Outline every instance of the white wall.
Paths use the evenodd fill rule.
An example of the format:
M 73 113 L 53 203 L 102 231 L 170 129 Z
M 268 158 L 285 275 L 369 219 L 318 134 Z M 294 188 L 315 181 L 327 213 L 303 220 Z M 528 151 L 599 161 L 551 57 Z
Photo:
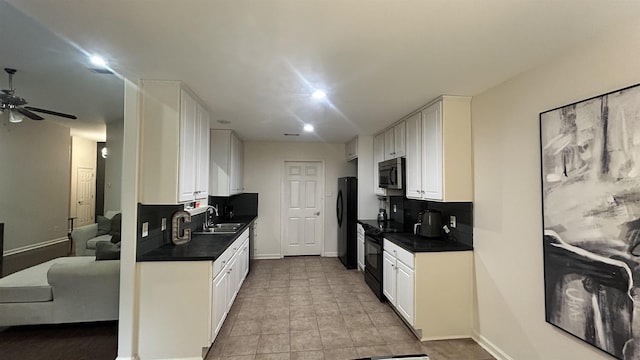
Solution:
M 66 238 L 69 203 L 70 163 L 70 132 L 68 128 L 57 125 L 50 121 L 32 121 L 27 119 L 20 124 L 8 124 L 4 116 L 0 116 L 0 170 L 0 222 L 5 222 L 4 247 L 5 251 L 45 242 L 49 240 Z
M 472 113 L 475 170 L 474 238 L 478 312 L 476 329 L 482 340 L 491 343 L 513 359 L 612 359 L 599 350 L 545 323 L 544 308 L 543 268 L 539 143 L 539 113 L 640 82 L 640 47 L 640 24 L 621 29 L 610 36 L 604 36 L 569 52 L 543 66 L 525 73 L 473 98 Z
M 379 202 L 377 197 L 373 191 L 374 177 L 378 175 L 374 173 L 373 146 L 373 136 L 367 135 L 359 135 L 358 140 L 358 157 L 357 161 L 358 193 L 358 219 L 376 219 L 379 208 Z
M 325 167 L 325 197 L 324 201 L 325 241 L 325 253 L 337 254 L 337 224 L 335 216 L 335 206 L 337 187 L 337 178 L 344 176 L 356 176 L 355 164 L 347 163 L 345 159 L 345 144 L 268 142 L 244 142 L 244 186 L 246 192 L 257 192 L 259 197 L 258 222 L 258 234 L 255 246 L 255 256 L 281 256 L 280 242 L 281 238 L 281 215 L 280 211 L 281 197 L 281 187 L 283 164 L 285 160 L 323 160 Z
M 108 156 L 105 162 L 105 174 L 104 205 L 105 212 L 109 210 L 121 210 L 121 200 L 122 184 L 123 150 L 124 123 L 123 119 L 119 119 L 107 123 L 107 129 L 106 146 L 108 150 Z

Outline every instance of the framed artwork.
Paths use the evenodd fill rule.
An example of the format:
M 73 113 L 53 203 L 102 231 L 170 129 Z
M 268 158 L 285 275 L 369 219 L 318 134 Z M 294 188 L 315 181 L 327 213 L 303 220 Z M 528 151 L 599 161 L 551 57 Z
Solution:
M 540 125 L 545 303 L 545 316 L 547 322 L 606 352 L 618 359 L 640 359 L 640 232 L 640 84 L 540 113 Z

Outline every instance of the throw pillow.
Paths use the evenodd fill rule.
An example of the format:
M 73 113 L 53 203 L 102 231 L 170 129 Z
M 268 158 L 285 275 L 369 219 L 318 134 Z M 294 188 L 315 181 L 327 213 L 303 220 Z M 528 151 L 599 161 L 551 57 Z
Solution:
M 105 260 L 120 260 L 120 245 L 112 243 L 108 241 L 100 241 L 96 243 L 96 261 Z
M 111 229 L 111 219 L 101 215 L 98 215 L 97 218 L 98 229 L 96 235 L 97 236 L 106 235 L 104 234 L 109 234 Z
M 120 243 L 121 239 L 121 236 L 119 232 L 117 233 L 112 234 L 111 239 L 111 243 L 116 244 Z
M 114 215 L 111 220 L 111 225 L 109 233 L 110 234 L 112 235 L 116 233 L 121 233 L 121 213 L 117 213 L 119 214 Z

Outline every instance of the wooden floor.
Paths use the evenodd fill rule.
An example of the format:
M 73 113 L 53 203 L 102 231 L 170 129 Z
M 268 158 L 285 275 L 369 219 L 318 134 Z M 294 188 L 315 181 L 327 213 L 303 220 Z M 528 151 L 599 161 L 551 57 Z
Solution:
M 117 321 L 107 322 L 75 324 L 28 326 L 20 326 L 7 328 L 0 332 L 0 359 L 5 360 L 39 360 L 43 359 L 56 360 L 114 360 L 117 355 Z

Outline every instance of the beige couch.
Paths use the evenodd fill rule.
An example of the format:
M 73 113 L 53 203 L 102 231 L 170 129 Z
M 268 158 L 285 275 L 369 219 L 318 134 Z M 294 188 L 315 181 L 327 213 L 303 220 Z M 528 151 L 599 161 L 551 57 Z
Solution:
M 98 224 L 95 223 L 74 229 L 71 234 L 75 249 L 75 256 L 82 256 L 95 255 L 96 245 L 98 241 L 111 241 L 111 234 L 97 235 L 98 229 Z M 104 216 L 110 219 L 117 214 L 121 211 L 107 211 Z
M 57 258 L 10 275 L 0 280 L 0 326 L 84 322 L 114 320 L 118 320 L 119 290 L 119 278 L 120 260 L 96 261 L 94 256 L 78 256 Z

